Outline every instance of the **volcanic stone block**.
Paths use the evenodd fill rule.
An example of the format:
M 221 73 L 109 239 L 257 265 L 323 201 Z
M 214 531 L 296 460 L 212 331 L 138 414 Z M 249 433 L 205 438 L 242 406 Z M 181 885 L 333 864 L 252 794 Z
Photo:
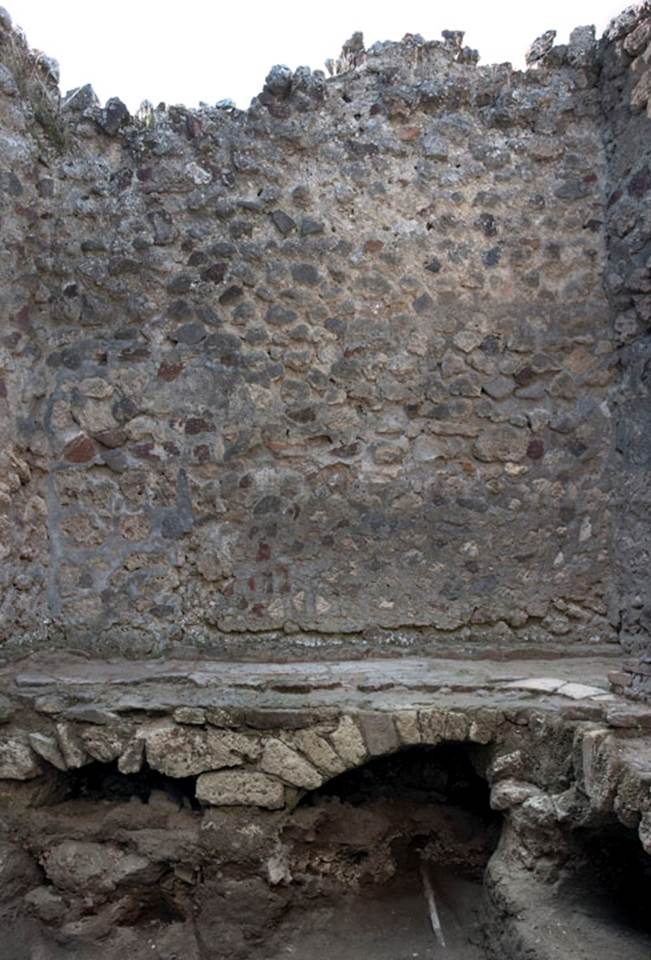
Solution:
M 67 769 L 74 769 L 78 768 L 89 762 L 90 758 L 82 744 L 77 731 L 74 725 L 68 723 L 62 722 L 57 724 L 56 728 L 59 747 L 64 759 Z
M 118 759 L 118 770 L 124 774 L 133 774 L 139 772 L 142 767 L 144 756 L 145 744 L 143 738 L 134 738 L 126 747 Z
M 128 736 L 124 731 L 114 728 L 96 726 L 87 728 L 81 734 L 82 740 L 86 750 L 94 759 L 107 764 L 118 758 L 124 749 Z
M 282 783 L 262 773 L 242 770 L 228 770 L 201 774 L 198 778 L 196 786 L 196 794 L 198 801 L 215 806 L 226 806 L 243 805 L 256 806 L 268 809 L 281 809 L 284 805 L 284 787 Z
M 29 734 L 29 741 L 32 748 L 35 752 L 53 766 L 62 771 L 66 769 L 66 764 L 56 739 L 54 737 L 44 734 L 35 732 Z
M 494 785 L 491 791 L 490 802 L 492 809 L 497 810 L 505 810 L 522 804 L 530 798 L 539 794 L 541 790 L 533 784 L 509 779 L 500 781 Z
M 612 806 L 622 765 L 616 749 L 616 742 L 609 729 L 597 728 L 585 732 L 579 742 L 583 783 L 582 787 L 589 798 L 593 808 L 598 811 L 606 811 Z
M 525 457 L 530 436 L 524 431 L 505 426 L 483 431 L 478 435 L 473 448 L 473 453 L 477 459 L 485 462 L 498 461 L 506 462 L 511 461 L 516 462 L 521 460 Z
M 147 761 L 151 767 L 169 776 L 178 778 L 195 775 L 212 770 L 241 765 L 245 759 L 254 759 L 259 753 L 255 740 L 238 734 L 196 729 L 183 726 L 170 725 L 157 728 L 145 732 L 146 750 Z
M 391 715 L 382 713 L 363 713 L 358 716 L 360 724 L 370 756 L 378 756 L 394 752 L 400 747 L 400 741 Z
M 348 716 L 343 716 L 340 721 L 335 731 L 330 735 L 330 739 L 339 755 L 347 766 L 357 766 L 367 758 L 367 750 L 359 728 L 352 718 Z
M 325 774 L 333 776 L 345 771 L 346 765 L 327 741 L 315 731 L 306 730 L 295 734 L 292 738 L 293 743 L 309 760 L 315 766 Z
M 422 742 L 432 745 L 435 745 L 444 739 L 445 731 L 446 715 L 444 711 L 433 709 L 428 710 L 419 711 L 419 718 L 422 735 Z
M 319 787 L 323 781 L 323 777 L 315 767 L 280 740 L 273 738 L 266 741 L 260 763 L 261 770 L 273 774 L 291 785 L 312 789 Z
M 26 737 L 14 736 L 0 741 L 0 779 L 27 780 L 37 776 L 42 772 L 41 766 L 29 744 Z
M 404 711 L 395 715 L 395 723 L 397 731 L 403 744 L 408 745 L 417 744 L 421 742 L 421 733 L 417 711 Z

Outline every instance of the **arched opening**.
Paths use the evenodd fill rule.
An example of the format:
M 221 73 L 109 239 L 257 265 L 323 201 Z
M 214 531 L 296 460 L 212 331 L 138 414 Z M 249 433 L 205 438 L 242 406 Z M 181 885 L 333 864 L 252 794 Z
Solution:
M 579 843 L 581 870 L 585 880 L 585 896 L 609 923 L 651 936 L 651 857 L 645 853 L 635 829 L 629 829 L 613 821 L 599 832 L 577 831 L 576 835 Z
M 481 774 L 484 748 L 473 744 L 447 743 L 436 746 L 416 746 L 370 760 L 365 765 L 337 776 L 303 797 L 284 833 L 287 875 L 299 896 L 265 956 L 275 960 L 290 954 L 353 960 L 363 956 L 373 960 L 434 956 L 445 940 L 447 956 L 469 959 L 481 956 L 479 914 L 484 869 L 498 842 L 502 818 L 489 807 L 489 789 Z
M 593 940 L 595 953 L 602 944 L 611 944 L 610 953 L 633 958 L 651 955 L 651 857 L 644 851 L 636 829 L 625 827 L 613 817 L 597 828 L 582 828 L 571 831 L 571 845 L 573 852 L 570 868 L 560 885 L 560 894 L 567 910 L 583 924 L 589 919 L 588 941 Z
M 196 798 L 196 777 L 172 778 L 153 769 L 145 762 L 137 773 L 125 774 L 120 772 L 116 761 L 107 763 L 95 761 L 80 768 L 68 772 L 66 776 L 67 800 L 86 800 L 94 802 L 124 802 L 132 799 L 138 799 L 144 804 L 148 804 L 153 796 L 161 795 L 182 809 L 200 810 L 200 805 Z

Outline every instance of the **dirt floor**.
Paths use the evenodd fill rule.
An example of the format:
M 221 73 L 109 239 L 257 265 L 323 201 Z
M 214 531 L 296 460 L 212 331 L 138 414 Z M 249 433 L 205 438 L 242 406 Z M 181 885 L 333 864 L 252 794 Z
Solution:
M 482 891 L 481 884 L 466 880 L 448 871 L 433 873 L 441 924 L 446 941 L 445 950 L 436 942 L 429 919 L 428 910 L 420 876 L 415 872 L 365 894 L 291 913 L 262 952 L 255 955 L 255 960 L 307 960 L 432 960 L 444 956 L 449 960 L 478 960 L 484 956 L 480 946 L 478 914 Z

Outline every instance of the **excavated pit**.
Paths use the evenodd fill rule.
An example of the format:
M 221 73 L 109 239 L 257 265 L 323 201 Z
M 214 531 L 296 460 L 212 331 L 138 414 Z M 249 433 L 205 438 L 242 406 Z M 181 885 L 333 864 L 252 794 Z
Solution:
M 330 781 L 304 796 L 284 834 L 292 846 L 291 868 L 299 887 L 295 903 L 271 939 L 254 957 L 314 956 L 350 960 L 365 956 L 374 960 L 436 956 L 441 949 L 434 937 L 424 884 L 431 883 L 449 958 L 483 957 L 480 917 L 483 873 L 499 839 L 502 817 L 490 808 L 488 784 L 476 771 L 485 766 L 485 751 L 473 745 L 449 743 L 434 747 L 416 746 L 371 761 Z
M 217 808 L 197 799 L 197 776 L 171 777 L 143 762 L 138 772 L 122 774 L 116 761 L 94 761 L 64 772 L 46 764 L 37 782 L 5 786 L 1 814 L 4 837 L 0 854 L 4 882 L 0 910 L 7 960 L 143 960 L 150 955 L 165 960 L 272 960 L 308 956 L 326 960 L 434 960 L 443 953 L 452 960 L 589 960 L 616 956 L 622 960 L 647 960 L 651 946 L 648 906 L 651 889 L 651 862 L 634 830 L 612 814 L 591 812 L 567 762 L 570 728 L 551 720 L 548 724 L 514 724 L 503 747 L 469 741 L 408 745 L 368 759 L 313 788 L 288 790 L 285 810 L 254 810 L 239 805 Z M 518 765 L 522 775 L 539 767 L 567 814 L 552 816 L 549 796 L 529 780 L 503 776 Z M 446 948 L 434 936 L 430 893 L 433 897 Z
M 1 740 L 5 776 L 0 782 L 0 915 L 7 960 L 223 960 L 279 960 L 298 955 L 330 960 L 435 958 L 443 951 L 432 931 L 427 885 L 432 887 L 448 956 L 455 960 L 606 960 L 649 960 L 651 943 L 643 905 L 648 901 L 651 753 L 641 728 L 651 713 L 604 692 L 602 661 L 565 661 L 555 678 L 540 673 L 542 664 L 475 662 L 471 671 L 454 661 L 376 661 L 331 665 L 236 665 L 207 661 L 158 667 L 115 661 L 99 679 L 85 661 L 28 666 L 2 674 L 3 690 L 16 711 Z

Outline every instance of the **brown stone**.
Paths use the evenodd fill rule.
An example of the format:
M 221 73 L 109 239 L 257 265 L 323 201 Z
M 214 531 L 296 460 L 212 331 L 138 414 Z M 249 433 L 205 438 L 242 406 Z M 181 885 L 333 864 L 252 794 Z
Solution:
M 539 438 L 534 438 L 529 443 L 527 447 L 527 456 L 533 460 L 540 460 L 544 455 L 544 442 Z
M 126 431 L 121 428 L 114 428 L 116 429 L 104 430 L 94 434 L 94 437 L 101 445 L 111 449 L 120 447 L 126 442 L 127 438 Z
M 170 360 L 163 360 L 158 367 L 157 376 L 164 381 L 171 382 L 175 380 L 183 370 L 183 365 L 182 363 Z
M 404 142 L 412 142 L 418 139 L 421 135 L 421 128 L 417 126 L 407 126 L 399 129 L 398 134 L 399 139 Z
M 64 449 L 63 454 L 64 458 L 72 463 L 84 463 L 93 460 L 96 454 L 96 448 L 91 438 L 83 434 L 79 435 L 67 443 Z

